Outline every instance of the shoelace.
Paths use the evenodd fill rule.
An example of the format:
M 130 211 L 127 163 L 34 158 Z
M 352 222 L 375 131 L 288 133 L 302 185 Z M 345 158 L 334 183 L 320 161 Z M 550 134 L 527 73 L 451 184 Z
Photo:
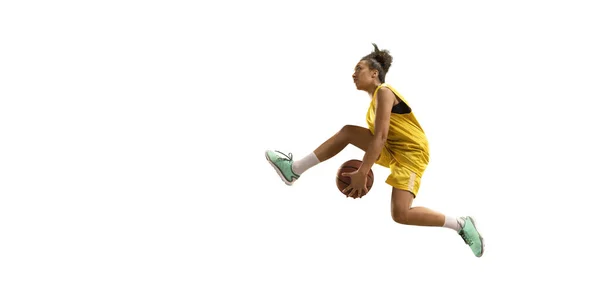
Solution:
M 470 247 L 473 243 L 473 241 L 464 233 L 466 232 L 461 232 L 460 235 L 467 245 L 468 244 Z
M 286 158 L 280 157 L 279 158 L 278 156 L 277 161 L 287 160 L 288 161 L 292 161 L 292 153 L 290 153 L 287 155 L 281 152 L 276 150 L 275 152 L 277 152 L 284 156 Z

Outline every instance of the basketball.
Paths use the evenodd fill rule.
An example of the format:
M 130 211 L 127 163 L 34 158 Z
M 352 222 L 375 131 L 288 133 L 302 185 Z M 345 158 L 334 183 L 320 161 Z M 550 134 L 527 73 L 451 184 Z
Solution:
M 353 159 L 345 162 L 340 166 L 337 172 L 336 179 L 337 189 L 345 195 L 348 196 L 348 192 L 344 193 L 343 190 L 349 185 L 351 180 L 350 177 L 341 175 L 344 173 L 348 173 L 356 171 L 360 166 L 363 162 L 360 160 Z M 374 174 L 371 168 L 368 173 L 367 180 L 367 190 L 363 196 L 366 195 L 373 185 L 374 179 Z

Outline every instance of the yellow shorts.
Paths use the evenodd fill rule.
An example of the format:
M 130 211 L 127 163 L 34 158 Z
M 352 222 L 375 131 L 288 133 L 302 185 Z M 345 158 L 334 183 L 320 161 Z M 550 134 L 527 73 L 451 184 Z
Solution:
M 421 177 L 401 163 L 396 160 L 388 148 L 385 145 L 376 163 L 377 164 L 390 169 L 390 173 L 385 182 L 395 188 L 411 192 L 415 198 L 418 193 L 421 181 Z

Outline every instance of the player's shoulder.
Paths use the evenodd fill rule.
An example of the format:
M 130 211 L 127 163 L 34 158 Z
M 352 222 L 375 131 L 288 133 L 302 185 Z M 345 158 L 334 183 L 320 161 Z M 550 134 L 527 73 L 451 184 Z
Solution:
M 380 91 L 384 93 L 390 94 L 394 94 L 396 93 L 396 89 L 394 87 L 387 83 L 383 83 L 378 87 L 378 91 Z
M 395 93 L 392 87 L 389 85 L 385 83 L 383 83 L 378 87 L 377 94 L 377 100 L 394 99 L 395 97 Z

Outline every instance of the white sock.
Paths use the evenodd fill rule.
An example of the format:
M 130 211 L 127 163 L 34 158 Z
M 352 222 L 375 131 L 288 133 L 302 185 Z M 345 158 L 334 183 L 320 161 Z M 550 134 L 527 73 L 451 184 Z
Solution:
M 445 218 L 445 222 L 443 226 L 444 227 L 452 229 L 458 232 L 459 232 L 463 225 L 464 225 L 462 221 L 459 218 L 447 216 Z
M 296 161 L 293 161 L 292 168 L 293 172 L 299 175 L 303 173 L 307 170 L 316 165 L 320 162 L 314 152 L 313 152 L 301 159 Z

